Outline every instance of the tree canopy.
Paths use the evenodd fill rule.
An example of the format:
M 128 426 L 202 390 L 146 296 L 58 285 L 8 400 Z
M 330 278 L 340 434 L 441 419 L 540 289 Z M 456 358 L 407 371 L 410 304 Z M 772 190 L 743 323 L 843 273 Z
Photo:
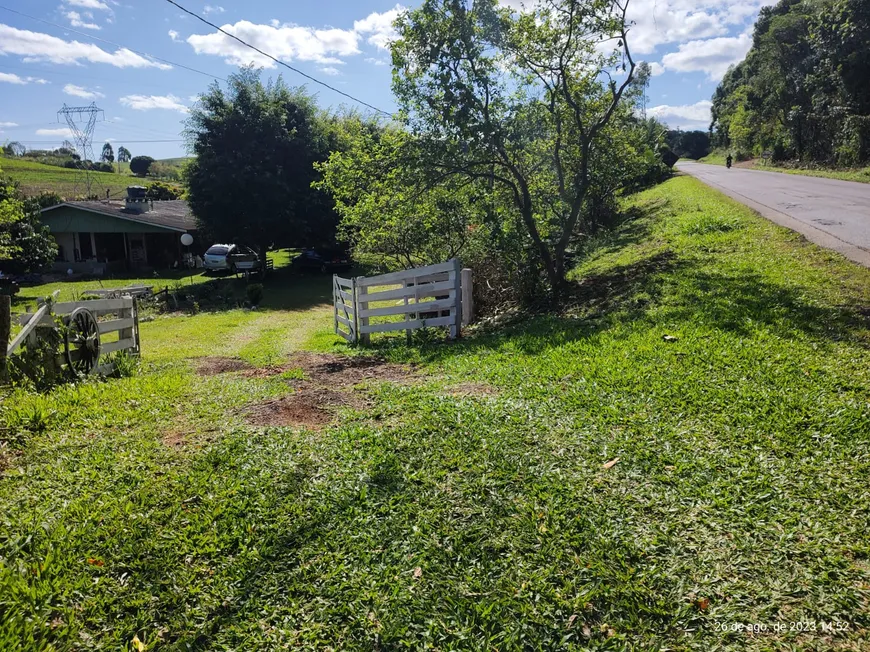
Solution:
M 48 267 L 57 255 L 57 246 L 47 227 L 39 221 L 40 204 L 56 204 L 57 196 L 47 196 L 43 198 L 26 199 L 20 192 L 17 182 L 3 176 L 0 170 L 0 270 L 7 274 L 21 274 L 43 270 Z
M 324 221 L 330 222 L 333 237 L 335 220 L 329 198 L 311 186 L 319 177 L 313 163 L 326 159 L 330 146 L 329 132 L 316 108 L 313 98 L 301 90 L 288 88 L 281 78 L 263 85 L 258 70 L 245 68 L 230 76 L 226 89 L 216 83 L 201 95 L 188 120 L 186 136 L 194 157 L 184 171 L 190 205 L 203 230 L 216 240 L 245 243 L 259 248 L 262 256 L 272 244 L 299 245 L 320 230 Z
M 608 216 L 614 190 L 647 165 L 658 169 L 660 162 L 644 138 L 633 109 L 644 89 L 631 85 L 636 67 L 628 46 L 627 1 L 543 0 L 524 12 L 511 11 L 495 0 L 478 0 L 471 6 L 461 0 L 427 0 L 397 21 L 399 38 L 392 46 L 394 90 L 401 110 L 399 123 L 378 132 L 360 131 L 361 142 L 347 153 L 332 156 L 324 180 L 334 193 L 350 237 L 372 249 L 376 233 L 381 247 L 403 251 L 413 245 L 419 256 L 445 255 L 476 240 L 467 236 L 469 232 L 489 234 L 489 253 L 518 254 L 514 267 L 543 270 L 550 287 L 558 293 L 564 284 L 566 253 L 575 240 L 593 233 Z M 438 232 L 428 248 L 414 245 L 414 237 L 433 229 Z
M 870 161 L 870 82 L 870 0 L 781 0 L 777 5 L 762 8 L 755 27 L 752 46 L 745 60 L 728 71 L 714 94 L 712 113 L 715 144 L 747 154 L 771 153 L 775 159 L 793 159 L 848 165 Z
M 153 158 L 148 156 L 135 156 L 130 161 L 130 169 L 132 173 L 141 176 L 147 175 L 153 163 L 155 162 Z

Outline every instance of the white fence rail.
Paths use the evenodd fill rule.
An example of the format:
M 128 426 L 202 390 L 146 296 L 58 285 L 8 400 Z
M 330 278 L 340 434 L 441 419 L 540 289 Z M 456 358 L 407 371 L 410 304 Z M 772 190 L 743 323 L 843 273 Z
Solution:
M 471 270 L 462 270 L 459 261 L 455 259 L 444 263 L 376 276 L 345 279 L 334 275 L 335 332 L 350 342 L 368 344 L 372 333 L 405 331 L 409 339 L 413 330 L 426 327 L 448 327 L 451 340 L 459 336 L 463 325 L 470 323 L 472 315 L 471 290 Z
M 71 314 L 81 308 L 88 310 L 96 320 L 100 343 L 99 352 L 101 357 L 118 351 L 126 351 L 132 355 L 140 355 L 140 343 L 137 305 L 134 298 L 127 296 L 119 298 L 90 300 L 74 302 L 44 303 L 35 312 L 18 315 L 17 320 L 22 328 L 6 349 L 6 357 L 12 356 L 26 343 L 35 344 L 40 335 L 40 328 L 56 329 L 55 317 L 63 317 Z M 96 367 L 95 372 L 105 374 L 112 373 L 113 365 L 106 363 Z M 68 363 L 65 356 L 57 355 L 57 366 Z M 73 351 L 69 355 L 72 361 L 78 360 L 77 352 Z

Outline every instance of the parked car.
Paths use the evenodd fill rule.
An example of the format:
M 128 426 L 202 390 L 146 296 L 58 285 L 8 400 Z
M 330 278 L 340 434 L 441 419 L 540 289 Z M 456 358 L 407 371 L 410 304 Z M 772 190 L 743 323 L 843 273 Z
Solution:
M 301 254 L 294 258 L 291 262 L 294 269 L 298 271 L 317 271 L 321 273 L 333 273 L 339 271 L 351 269 L 352 263 L 351 258 L 347 251 L 339 248 L 304 249 Z
M 232 273 L 256 271 L 261 268 L 261 262 L 258 255 L 251 249 L 243 245 L 229 244 L 215 244 L 206 251 L 202 261 L 205 271 L 224 271 Z

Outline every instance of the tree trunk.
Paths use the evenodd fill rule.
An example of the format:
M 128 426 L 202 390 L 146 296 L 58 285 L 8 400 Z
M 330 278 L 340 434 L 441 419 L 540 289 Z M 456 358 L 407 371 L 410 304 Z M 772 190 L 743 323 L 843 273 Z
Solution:
M 267 274 L 267 262 L 268 244 L 260 244 L 259 250 L 260 259 L 262 267 L 262 276 L 264 279 Z

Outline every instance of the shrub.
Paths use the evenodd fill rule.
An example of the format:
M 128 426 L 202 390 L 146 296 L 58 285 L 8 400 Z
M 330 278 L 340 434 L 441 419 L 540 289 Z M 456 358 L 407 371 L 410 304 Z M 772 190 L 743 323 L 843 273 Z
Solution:
M 182 194 L 182 189 L 167 183 L 158 181 L 147 184 L 146 196 L 150 199 L 157 201 L 178 200 Z
M 148 156 L 135 156 L 130 162 L 130 169 L 132 173 L 139 176 L 143 176 L 147 175 L 151 166 L 154 162 L 154 159 Z

